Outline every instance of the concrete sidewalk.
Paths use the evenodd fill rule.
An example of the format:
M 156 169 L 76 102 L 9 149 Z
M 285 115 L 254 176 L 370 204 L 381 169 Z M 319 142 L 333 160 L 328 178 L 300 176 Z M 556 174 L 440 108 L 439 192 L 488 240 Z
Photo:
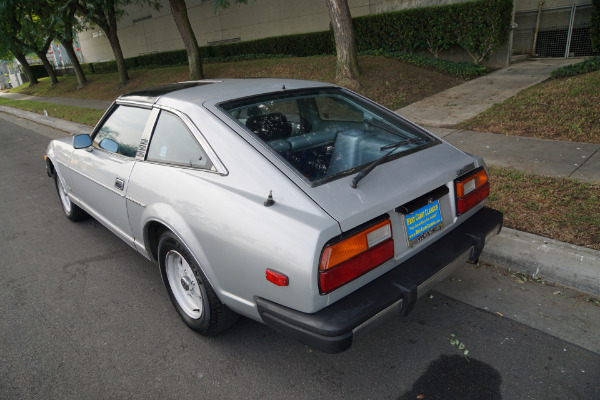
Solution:
M 450 127 L 469 119 L 488 109 L 493 105 L 504 101 L 523 90 L 549 78 L 552 71 L 560 67 L 582 61 L 582 59 L 540 59 L 531 61 L 526 61 L 512 65 L 446 90 L 400 109 L 395 112 L 420 125 L 435 127 Z

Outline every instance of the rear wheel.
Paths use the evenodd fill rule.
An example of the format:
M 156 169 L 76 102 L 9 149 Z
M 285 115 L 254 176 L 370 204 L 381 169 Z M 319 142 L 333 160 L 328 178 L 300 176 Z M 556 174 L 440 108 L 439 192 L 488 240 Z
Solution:
M 222 303 L 192 256 L 173 233 L 165 232 L 160 239 L 158 255 L 161 274 L 168 293 L 176 309 L 185 323 L 192 329 L 206 336 L 213 336 L 234 324 L 239 316 Z
M 68 196 L 66 189 L 64 185 L 63 180 L 59 175 L 58 171 L 54 170 L 54 176 L 55 184 L 56 188 L 62 208 L 67 218 L 73 221 L 79 221 L 84 219 L 88 217 L 88 214 L 78 206 L 73 203 Z

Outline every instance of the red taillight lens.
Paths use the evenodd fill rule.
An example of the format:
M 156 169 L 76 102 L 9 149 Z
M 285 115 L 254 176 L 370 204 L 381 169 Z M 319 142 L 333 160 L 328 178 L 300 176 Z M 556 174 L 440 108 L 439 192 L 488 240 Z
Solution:
M 354 235 L 342 241 L 324 248 L 319 265 L 319 282 L 321 294 L 328 293 L 371 270 L 393 257 L 394 253 L 394 246 L 390 220 L 385 220 Z
M 456 182 L 456 196 L 457 214 L 460 215 L 466 212 L 488 197 L 490 192 L 489 184 L 487 172 L 483 169 L 482 169 Z

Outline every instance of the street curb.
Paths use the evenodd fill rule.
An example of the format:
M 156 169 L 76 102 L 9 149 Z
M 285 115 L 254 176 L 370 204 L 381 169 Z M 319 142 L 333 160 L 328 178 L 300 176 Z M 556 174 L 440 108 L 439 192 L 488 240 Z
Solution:
M 486 246 L 481 256 L 483 261 L 503 266 L 510 266 L 518 271 L 534 276 L 539 276 L 549 281 L 589 293 L 596 296 L 600 296 L 600 251 L 569 244 L 529 233 L 507 228 L 503 228 L 500 234 L 491 240 Z
M 0 106 L 0 112 L 4 112 L 10 114 L 56 129 L 60 130 L 72 135 L 77 134 L 88 134 L 92 133 L 93 127 L 49 116 L 47 116 L 32 112 L 18 109 L 6 106 Z

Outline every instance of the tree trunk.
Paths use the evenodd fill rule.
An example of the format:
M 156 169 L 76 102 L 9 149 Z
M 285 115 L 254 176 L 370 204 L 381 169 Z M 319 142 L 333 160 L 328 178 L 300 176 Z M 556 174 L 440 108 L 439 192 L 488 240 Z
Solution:
M 35 51 L 35 54 L 39 57 L 51 80 L 51 86 L 56 86 L 54 85 L 58 84 L 58 80 L 53 68 L 48 59 L 45 52 Z
M 87 80 L 74 50 L 73 45 L 72 36 L 71 39 L 67 38 L 60 41 L 64 48 L 70 60 L 74 70 L 76 77 L 77 77 L 78 85 L 77 89 L 83 88 L 87 82 Z
M 326 0 L 328 11 L 334 34 L 336 45 L 337 60 L 336 73 L 336 81 L 340 84 L 347 86 L 353 89 L 357 89 L 359 85 L 357 80 L 359 76 L 358 61 L 351 16 L 347 0 Z
M 129 78 L 125 62 L 119 40 L 117 34 L 116 27 L 111 26 L 106 33 L 108 39 L 112 49 L 115 59 L 119 75 L 120 86 L 124 86 L 130 78 Z
M 46 41 L 44 45 L 41 50 L 35 50 L 34 53 L 39 57 L 51 80 L 51 86 L 58 84 L 58 80 L 53 68 L 48 59 L 46 54 L 51 43 L 53 38 L 49 37 Z
M 39 83 L 39 81 L 35 77 L 32 70 L 25 57 L 24 54 L 15 52 L 13 51 L 12 53 L 19 62 L 21 65 L 25 74 L 28 78 L 30 83 L 29 82 L 29 87 L 31 87 Z
M 185 0 L 170 0 L 169 2 L 175 22 L 185 46 L 188 58 L 190 80 L 198 80 L 204 78 L 202 64 L 202 60 L 195 35 L 189 20 Z

